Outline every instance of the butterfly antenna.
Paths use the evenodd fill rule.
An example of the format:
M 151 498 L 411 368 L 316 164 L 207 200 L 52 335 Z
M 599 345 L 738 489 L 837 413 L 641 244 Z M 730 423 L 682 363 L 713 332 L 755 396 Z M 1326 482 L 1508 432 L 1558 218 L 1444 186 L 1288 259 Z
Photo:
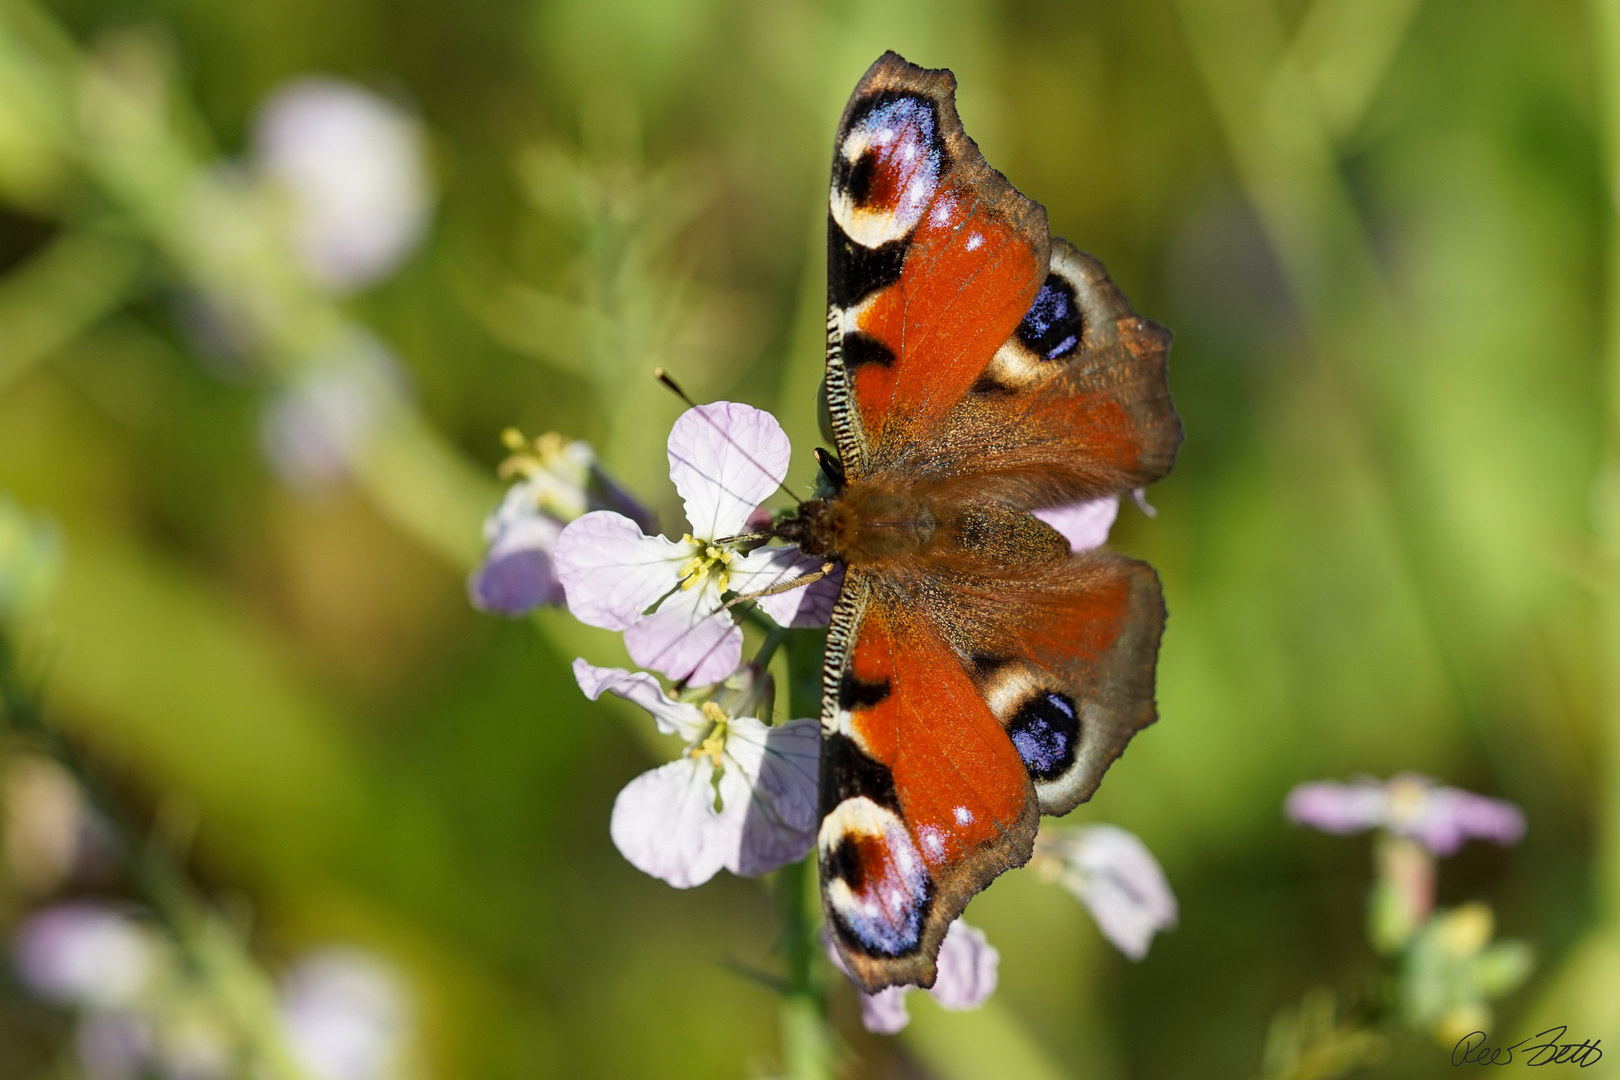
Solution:
M 691 408 L 698 408 L 697 404 L 662 367 L 654 367 L 653 374 L 655 378 Z M 711 419 L 705 416 L 721 435 L 751 463 L 762 472 L 769 473 L 754 457 L 741 447 L 727 432 Z M 778 480 L 777 487 L 800 507 L 804 507 L 804 501 L 782 482 Z

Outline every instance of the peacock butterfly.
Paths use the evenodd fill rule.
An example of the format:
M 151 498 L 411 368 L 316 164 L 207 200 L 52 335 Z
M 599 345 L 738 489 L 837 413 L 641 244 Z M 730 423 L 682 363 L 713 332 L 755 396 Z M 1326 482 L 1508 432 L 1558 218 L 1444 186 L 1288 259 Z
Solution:
M 919 68 L 890 51 L 868 69 L 845 108 L 837 133 L 829 205 L 827 357 L 823 393 L 836 457 L 822 452 L 824 491 L 777 526 L 776 534 L 845 569 L 824 660 L 818 851 L 823 905 L 830 934 L 854 978 L 869 991 L 900 984 L 933 985 L 940 942 L 971 896 L 1031 855 L 1040 814 L 1064 814 L 1089 797 L 1132 735 L 1155 720 L 1154 674 L 1165 613 L 1158 576 L 1146 564 L 1099 551 L 1072 552 L 1066 538 L 1031 512 L 1129 492 L 1168 474 L 1182 434 L 1165 379 L 1169 332 L 1134 313 L 1096 260 L 1048 234 L 1046 213 L 988 165 L 959 122 L 951 71 Z

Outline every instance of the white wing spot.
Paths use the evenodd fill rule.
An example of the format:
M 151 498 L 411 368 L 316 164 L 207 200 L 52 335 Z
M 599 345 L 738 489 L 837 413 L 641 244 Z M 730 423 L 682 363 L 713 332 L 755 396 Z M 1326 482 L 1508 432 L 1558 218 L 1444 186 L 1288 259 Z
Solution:
M 955 210 L 955 201 L 949 194 L 940 198 L 929 218 L 931 224 L 936 227 L 942 228 L 949 225 Z
M 966 825 L 971 823 L 975 820 L 972 812 L 966 806 L 957 806 L 954 811 L 955 818 L 959 824 Z
M 978 233 L 971 234 L 966 243 L 967 250 L 971 251 L 975 250 L 983 244 L 984 240 L 982 234 Z

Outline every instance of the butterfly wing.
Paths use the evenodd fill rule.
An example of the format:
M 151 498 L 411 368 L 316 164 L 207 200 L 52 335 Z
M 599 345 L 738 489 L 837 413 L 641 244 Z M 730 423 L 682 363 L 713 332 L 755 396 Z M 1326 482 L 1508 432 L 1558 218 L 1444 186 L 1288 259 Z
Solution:
M 837 136 L 829 201 L 827 408 L 834 438 L 848 478 L 888 472 L 911 478 L 946 476 L 966 470 L 991 479 L 1007 497 L 1032 506 L 1052 505 L 1143 486 L 1168 473 L 1181 437 L 1164 373 L 1169 333 L 1134 313 L 1096 260 L 1048 235 L 1045 208 L 1026 198 L 986 162 L 957 117 L 951 72 L 919 68 L 888 52 L 867 71 L 846 107 Z
M 900 983 L 933 984 L 938 944 L 971 897 L 1002 872 L 1025 862 L 1031 853 L 1040 813 L 1062 813 L 1089 797 L 1133 733 L 1154 720 L 1153 672 L 1165 615 L 1156 574 L 1143 563 L 1090 552 L 1032 561 L 993 578 L 961 571 L 907 577 L 850 571 L 829 634 L 824 693 L 818 856 L 827 923 L 851 973 L 870 991 Z

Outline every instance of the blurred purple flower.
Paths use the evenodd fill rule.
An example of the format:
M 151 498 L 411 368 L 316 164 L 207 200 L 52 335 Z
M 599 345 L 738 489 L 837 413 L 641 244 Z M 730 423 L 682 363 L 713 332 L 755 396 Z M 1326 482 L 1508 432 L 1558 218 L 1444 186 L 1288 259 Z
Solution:
M 734 671 L 741 657 L 742 635 L 730 612 L 720 610 L 724 592 L 753 592 L 819 566 L 791 549 L 759 548 L 744 555 L 738 544 L 716 542 L 743 533 L 756 509 L 785 476 L 790 455 L 789 441 L 772 415 L 744 404 L 717 402 L 688 410 L 676 422 L 668 440 L 671 479 L 682 496 L 692 530 L 679 541 L 646 535 L 636 522 L 613 512 L 589 512 L 565 527 L 552 554 L 572 614 L 587 624 L 625 632 L 625 642 L 634 661 L 679 681 L 703 684 L 716 682 Z M 797 626 L 820 614 L 822 592 L 805 596 L 779 595 L 761 606 Z
M 332 78 L 305 77 L 284 85 L 262 106 L 254 127 L 254 155 L 260 171 L 285 189 L 292 203 L 293 251 L 312 278 L 332 293 L 347 293 L 387 276 L 413 250 L 426 227 L 431 196 L 420 123 L 391 101 L 355 85 Z
M 311 1080 L 391 1080 L 404 1074 L 406 1045 L 411 1028 L 411 1011 L 404 985 L 392 970 L 367 952 L 347 947 L 319 950 L 300 959 L 282 980 L 280 1015 L 289 1051 Z
M 592 510 L 613 510 L 646 527 L 651 527 L 651 515 L 618 487 L 599 465 L 589 444 L 550 433 L 527 445 L 519 433 L 508 430 L 505 441 L 514 454 L 501 466 L 504 474 L 522 476 L 483 525 L 487 549 L 483 563 L 467 578 L 468 595 L 474 607 L 490 613 L 518 618 L 545 604 L 562 604 L 565 595 L 556 575 L 552 552 L 565 524 Z
M 377 426 L 406 395 L 406 378 L 394 355 L 382 341 L 366 331 L 352 327 L 333 348 L 313 357 L 309 368 L 269 399 L 261 420 L 261 438 L 267 458 L 280 478 L 294 490 L 310 492 L 347 480 L 362 457 Z
M 682 889 L 704 883 L 723 867 L 740 876 L 756 876 L 803 857 L 812 844 L 817 823 L 817 791 L 820 721 L 801 718 L 773 728 L 750 716 L 729 716 L 713 701 L 698 705 L 669 698 L 652 675 L 593 666 L 578 658 L 572 667 L 581 690 L 593 701 L 605 691 L 633 702 L 649 712 L 662 733 L 679 735 L 688 745 L 682 758 L 640 775 L 620 792 L 611 815 L 610 834 L 622 854 L 637 868 Z
M 68 902 L 45 908 L 24 921 L 14 941 L 14 962 L 22 983 L 37 997 L 58 1005 L 104 1010 L 125 1009 L 136 1004 L 158 976 L 163 960 L 160 945 L 151 931 L 135 919 L 107 905 L 87 902 Z
M 929 991 L 944 1009 L 966 1011 L 980 1008 L 995 990 L 998 976 L 999 952 L 988 943 L 984 933 L 959 919 L 951 925 L 940 946 L 936 981 Z M 880 1034 L 895 1034 L 907 1026 L 910 1020 L 905 998 L 916 987 L 906 986 L 889 987 L 874 994 L 866 992 L 852 981 L 860 1001 L 863 1026 L 869 1031 Z M 824 932 L 823 944 L 833 964 L 847 975 L 842 958 Z
M 1287 795 L 1286 812 L 1291 821 L 1331 833 L 1353 833 L 1376 827 L 1395 835 L 1414 838 L 1441 857 L 1453 854 L 1470 836 L 1506 845 L 1518 842 L 1526 827 L 1522 812 L 1512 803 L 1438 785 L 1428 778 L 1415 773 L 1402 773 L 1385 782 L 1361 777 L 1347 785 L 1325 780 L 1298 785 Z
M 1032 866 L 1044 877 L 1063 885 L 1088 909 L 1102 934 L 1132 961 L 1145 958 L 1154 935 L 1177 925 L 1178 905 L 1161 868 L 1145 845 L 1133 834 L 1115 826 L 1103 824 L 1077 829 L 1044 829 L 1038 836 Z
M 80 1020 L 75 1035 L 75 1044 L 81 1066 L 89 1080 L 139 1080 L 147 1071 L 156 1053 L 151 1026 L 144 1016 L 132 1013 L 113 1012 L 89 1014 Z

